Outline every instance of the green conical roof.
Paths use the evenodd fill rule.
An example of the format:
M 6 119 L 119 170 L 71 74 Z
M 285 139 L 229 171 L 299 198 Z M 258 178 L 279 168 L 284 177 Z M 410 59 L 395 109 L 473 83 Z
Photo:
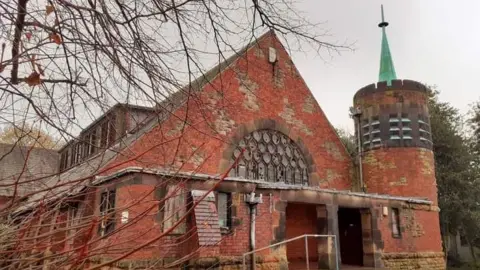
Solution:
M 390 50 L 386 33 L 386 26 L 388 26 L 388 23 L 384 21 L 383 4 L 381 8 L 382 17 L 382 21 L 379 25 L 382 29 L 382 39 L 381 56 L 380 61 L 379 82 L 387 81 L 387 85 L 391 85 L 391 81 L 397 79 L 393 61 Z

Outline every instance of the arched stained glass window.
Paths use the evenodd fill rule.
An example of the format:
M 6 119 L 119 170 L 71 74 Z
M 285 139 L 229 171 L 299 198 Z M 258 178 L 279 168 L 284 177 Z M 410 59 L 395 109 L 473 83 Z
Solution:
M 308 185 L 308 172 L 306 162 L 302 152 L 295 143 L 295 142 L 281 132 L 267 129 L 257 130 L 244 137 L 233 152 L 232 161 L 236 160 L 240 155 L 243 148 L 245 148 L 245 152 L 239 161 L 236 167 L 232 170 L 231 175 L 253 180 L 263 180 L 269 182 L 279 182 L 288 184 L 303 185 Z

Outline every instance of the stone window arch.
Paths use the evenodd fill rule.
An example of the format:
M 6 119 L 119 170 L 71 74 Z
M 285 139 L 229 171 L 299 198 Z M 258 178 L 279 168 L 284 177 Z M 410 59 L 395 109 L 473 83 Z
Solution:
M 246 150 L 240 158 L 238 163 L 232 170 L 230 175 L 251 180 L 263 180 L 267 182 L 282 183 L 300 185 L 308 185 L 308 168 L 305 157 L 301 150 L 294 141 L 284 134 L 276 130 L 266 129 L 262 129 L 254 131 L 243 138 L 235 148 L 231 157 L 232 163 L 240 156 L 242 149 Z

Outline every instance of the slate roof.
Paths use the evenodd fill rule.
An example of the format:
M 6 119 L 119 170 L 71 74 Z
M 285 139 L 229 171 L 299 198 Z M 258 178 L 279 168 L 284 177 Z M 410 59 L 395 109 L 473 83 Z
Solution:
M 14 186 L 9 186 L 5 187 L 4 185 L 13 185 L 18 181 L 19 183 L 44 177 L 36 181 L 17 185 L 17 196 L 22 196 L 32 192 L 37 189 L 42 187 L 47 178 L 44 178 L 52 175 L 58 172 L 59 159 L 57 151 L 43 148 L 36 148 L 7 144 L 0 144 L 0 186 L 0 196 L 12 196 L 14 193 Z
M 142 136 L 157 125 L 170 117 L 171 113 L 182 106 L 187 100 L 188 95 L 193 91 L 201 91 L 205 86 L 211 82 L 222 72 L 262 39 L 274 33 L 270 30 L 254 40 L 236 53 L 208 71 L 188 85 L 178 91 L 173 93 L 157 104 L 155 108 L 157 112 L 149 119 L 145 122 L 144 126 L 140 127 L 137 131 L 122 138 L 119 143 L 81 163 L 45 181 L 46 188 L 45 192 L 39 192 L 30 197 L 25 204 L 18 208 L 15 212 L 21 212 L 35 206 L 40 201 L 48 201 L 56 199 L 66 195 L 77 193 L 88 185 L 92 184 L 92 177 L 102 172 L 103 168 L 128 146 L 132 144 Z

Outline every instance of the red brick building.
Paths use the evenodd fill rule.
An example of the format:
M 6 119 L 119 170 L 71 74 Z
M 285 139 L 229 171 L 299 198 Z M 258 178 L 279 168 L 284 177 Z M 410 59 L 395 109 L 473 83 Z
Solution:
M 114 266 L 121 269 L 240 269 L 243 253 L 306 234 L 335 235 L 328 238 L 309 238 L 306 252 L 304 239 L 273 247 L 256 253 L 257 269 L 293 269 L 294 263 L 305 261 L 307 253 L 316 269 L 335 269 L 337 260 L 342 264 L 391 269 L 445 269 L 441 241 L 433 156 L 428 126 L 427 89 L 421 83 L 405 80 L 392 80 L 367 86 L 358 91 L 354 99 L 356 127 L 364 150 L 359 164 L 351 158 L 274 32 L 269 32 L 191 84 L 152 108 L 118 105 L 98 120 L 60 151 L 62 172 L 46 182 L 52 189 L 34 196 L 16 213 L 29 214 L 38 225 L 45 221 L 35 219 L 37 213 L 50 202 L 62 202 L 47 218 L 57 221 L 49 228 L 40 228 L 59 232 L 34 244 L 37 250 L 69 256 L 69 264 L 82 265 L 86 268 L 102 265 L 116 258 Z M 42 233 L 29 231 L 20 236 Z M 247 256 L 247 264 L 251 264 L 252 256 Z

